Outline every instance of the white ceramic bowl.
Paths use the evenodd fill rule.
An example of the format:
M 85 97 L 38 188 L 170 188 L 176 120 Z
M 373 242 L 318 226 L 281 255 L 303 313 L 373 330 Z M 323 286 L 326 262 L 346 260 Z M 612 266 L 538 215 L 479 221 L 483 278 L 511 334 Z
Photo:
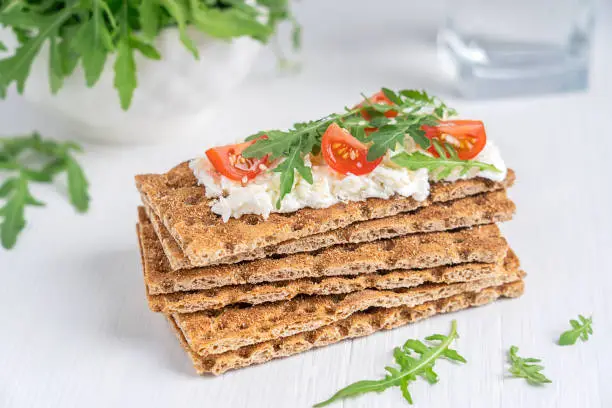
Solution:
M 113 85 L 114 75 L 113 66 L 115 57 L 109 56 L 99 82 L 92 88 L 86 87 L 82 70 L 79 66 L 56 95 L 52 95 L 49 88 L 48 71 L 48 50 L 43 48 L 36 59 L 26 85 L 24 95 L 27 100 L 49 109 L 67 119 L 76 137 L 100 142 L 127 143 L 152 142 L 169 138 L 189 137 L 201 132 L 206 121 L 210 119 L 214 103 L 238 85 L 248 74 L 261 47 L 260 43 L 246 36 L 226 42 L 212 38 L 192 29 L 189 34 L 199 51 L 200 59 L 196 61 L 193 56 L 180 42 L 177 29 L 165 29 L 156 40 L 156 46 L 162 56 L 162 60 L 156 61 L 145 58 L 136 50 L 137 77 L 138 83 L 131 106 L 126 113 L 121 109 L 117 92 Z

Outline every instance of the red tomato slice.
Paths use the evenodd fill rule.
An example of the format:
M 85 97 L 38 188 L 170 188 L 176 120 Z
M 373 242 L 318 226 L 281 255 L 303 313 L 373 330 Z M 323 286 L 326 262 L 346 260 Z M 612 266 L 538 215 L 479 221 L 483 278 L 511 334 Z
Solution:
M 437 126 L 433 126 L 423 125 L 422 128 L 425 132 L 425 136 L 431 140 L 437 140 L 443 143 L 447 143 L 453 146 L 457 152 L 460 160 L 470 160 L 477 156 L 483 149 L 486 143 L 486 134 L 483 122 L 475 120 L 448 120 L 446 121 L 440 121 Z M 427 150 L 436 157 L 440 157 L 433 145 Z
M 380 163 L 383 157 L 371 162 L 367 160 L 367 146 L 362 143 L 351 135 L 347 130 L 342 128 L 333 122 L 327 129 L 323 135 L 322 139 L 321 150 L 324 160 L 331 168 L 340 173 L 345 174 L 363 175 L 372 172 Z
M 219 173 L 232 180 L 245 182 L 254 178 L 266 169 L 269 165 L 268 155 L 262 158 L 244 158 L 241 153 L 248 147 L 258 140 L 253 140 L 244 143 L 215 147 L 207 150 L 206 155 L 213 166 Z M 260 138 L 267 138 L 265 135 Z
M 370 103 L 375 104 L 380 104 L 393 105 L 393 101 L 392 103 L 384 94 L 382 90 L 369 97 L 368 99 Z M 387 118 L 392 118 L 397 116 L 399 114 L 395 111 L 391 110 L 384 113 Z M 361 112 L 362 117 L 367 120 L 371 120 L 371 117 L 365 108 Z M 360 107 L 364 105 L 365 101 L 360 103 L 355 107 Z

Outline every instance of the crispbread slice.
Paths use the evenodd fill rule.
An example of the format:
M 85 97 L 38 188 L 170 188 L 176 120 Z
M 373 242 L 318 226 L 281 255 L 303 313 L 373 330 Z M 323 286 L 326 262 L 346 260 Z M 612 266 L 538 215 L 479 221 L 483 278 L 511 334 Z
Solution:
M 150 294 L 172 293 L 179 291 L 202 290 L 231 285 L 254 284 L 311 277 L 350 275 L 397 269 L 430 268 L 445 265 L 469 262 L 494 263 L 504 258 L 508 245 L 495 224 L 449 232 L 440 232 L 412 235 L 358 244 L 339 245 L 312 252 L 278 256 L 230 265 L 220 265 L 176 271 L 171 271 L 167 263 L 167 259 L 159 246 L 156 234 L 141 207 L 139 213 L 139 228 L 142 244 L 145 249 L 144 260 L 145 283 Z
M 464 293 L 413 307 L 402 306 L 390 308 L 373 308 L 353 314 L 345 319 L 309 332 L 303 332 L 290 336 L 261 343 L 220 354 L 203 357 L 197 354 L 191 349 L 184 336 L 172 317 L 167 316 L 182 346 L 191 359 L 196 370 L 200 374 L 210 373 L 218 375 L 230 370 L 263 363 L 275 359 L 289 356 L 304 352 L 316 347 L 321 347 L 348 339 L 365 336 L 381 330 L 388 330 L 424 319 L 440 313 L 446 313 L 490 303 L 501 297 L 515 298 L 521 295 L 524 289 L 524 282 L 520 280 L 514 282 L 473 292 Z
M 379 290 L 367 289 L 347 294 L 326 296 L 301 296 L 290 300 L 247 307 L 230 307 L 220 310 L 172 315 L 177 325 L 181 330 L 191 348 L 200 355 L 218 354 L 254 344 L 311 330 L 345 319 L 352 314 L 374 307 L 382 307 L 387 308 L 399 306 L 413 307 L 419 304 L 453 296 L 465 292 L 479 291 L 488 287 L 497 286 L 520 279 L 518 268 L 518 258 L 512 255 L 506 258 L 504 267 L 497 275 L 475 281 L 449 284 L 426 284 L 413 288 L 401 288 L 393 290 Z
M 481 263 L 466 263 L 450 266 L 443 266 L 435 268 L 404 270 L 397 270 L 367 274 L 347 276 L 337 276 L 318 278 L 305 278 L 294 280 L 268 283 L 237 285 L 199 291 L 179 292 L 156 295 L 147 295 L 149 306 L 152 311 L 168 314 L 173 313 L 190 313 L 199 311 L 220 309 L 229 305 L 241 303 L 254 305 L 291 299 L 299 295 L 326 295 L 350 293 L 366 289 L 376 289 L 383 290 L 414 287 L 427 283 L 456 283 L 494 277 L 502 266 L 501 262 L 493 264 Z
M 293 213 L 282 214 L 274 213 L 265 221 L 261 216 L 249 215 L 224 223 L 220 217 L 212 213 L 202 186 L 198 186 L 197 181 L 189 167 L 186 161 L 164 174 L 136 175 L 136 184 L 145 205 L 151 209 L 161 220 L 190 262 L 194 266 L 206 266 L 222 258 L 238 254 L 251 252 L 257 248 L 328 231 L 344 227 L 355 222 L 384 217 L 413 210 L 434 202 L 448 201 L 487 191 L 499 190 L 512 184 L 515 174 L 510 170 L 505 182 L 495 182 L 480 178 L 447 183 L 440 182 L 432 184 L 429 198 L 421 202 L 406 197 L 394 197 L 390 199 L 370 199 L 360 202 L 341 203 L 325 209 L 317 209 L 305 208 Z
M 452 201 L 435 203 L 408 213 L 401 213 L 393 216 L 354 223 L 346 227 L 272 245 L 257 248 L 252 251 L 217 259 L 213 264 L 234 263 L 241 261 L 264 258 L 272 255 L 314 251 L 328 246 L 346 243 L 358 243 L 391 238 L 408 234 L 446 230 L 510 220 L 515 210 L 515 204 L 507 197 L 505 189 L 466 197 Z M 189 260 L 183 254 L 179 246 L 154 212 L 145 207 L 148 216 L 157 234 L 172 269 L 191 268 Z

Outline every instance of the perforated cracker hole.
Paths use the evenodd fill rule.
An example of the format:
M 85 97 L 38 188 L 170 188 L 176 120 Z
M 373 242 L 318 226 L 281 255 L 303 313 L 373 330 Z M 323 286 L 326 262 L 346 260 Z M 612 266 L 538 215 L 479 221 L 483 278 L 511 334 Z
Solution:
M 391 251 L 395 248 L 396 244 L 394 241 L 389 240 L 387 241 L 383 241 L 381 244 L 383 250 L 387 251 Z
M 341 248 L 345 251 L 348 252 L 353 252 L 357 250 L 358 249 L 358 245 L 356 244 L 346 244 Z
M 191 206 L 198 204 L 202 199 L 202 197 L 198 195 L 188 196 L 184 201 L 184 204 Z
M 249 225 L 256 225 L 260 222 L 259 217 L 258 217 L 254 215 L 245 215 L 244 218 L 245 223 Z
M 308 306 L 303 310 L 307 313 L 311 314 L 316 312 L 317 310 L 315 306 L 311 305 L 312 306 Z
M 241 348 L 240 350 L 239 348 L 238 354 L 241 358 L 245 359 L 249 358 L 252 354 L 252 349 L 250 348 Z
M 298 231 L 302 230 L 305 226 L 304 222 L 300 221 L 296 221 L 292 226 L 292 230 L 294 231 Z
M 283 309 L 285 313 L 292 313 L 296 311 L 297 309 L 297 305 L 294 303 L 293 302 L 286 304 Z

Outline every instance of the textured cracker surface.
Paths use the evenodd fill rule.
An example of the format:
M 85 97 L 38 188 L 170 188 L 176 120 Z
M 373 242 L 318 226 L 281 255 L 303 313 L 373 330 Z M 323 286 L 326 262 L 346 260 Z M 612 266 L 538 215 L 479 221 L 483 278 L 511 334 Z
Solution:
M 248 260 L 264 258 L 272 255 L 314 251 L 328 246 L 346 243 L 358 243 L 391 238 L 408 234 L 446 230 L 510 220 L 515 210 L 515 204 L 507 197 L 505 189 L 492 192 L 479 194 L 451 201 L 435 203 L 412 212 L 402 213 L 393 216 L 353 223 L 347 227 L 263 247 L 259 247 L 252 251 L 217 259 L 213 264 L 232 263 Z M 192 267 L 173 237 L 152 210 L 145 207 L 148 216 L 157 234 L 166 255 L 173 270 Z
M 454 283 L 489 278 L 499 273 L 501 262 L 495 264 L 479 263 L 467 263 L 450 266 L 423 269 L 401 270 L 349 276 L 309 278 L 254 285 L 237 285 L 199 291 L 180 292 L 156 295 L 147 295 L 149 306 L 152 311 L 166 313 L 187 313 L 199 311 L 219 309 L 229 305 L 239 303 L 258 304 L 291 299 L 299 295 L 320 295 L 343 294 L 368 289 L 376 289 L 383 290 L 414 287 L 427 283 Z
M 219 310 L 182 314 L 173 314 L 174 319 L 191 348 L 200 355 L 218 354 L 250 345 L 315 329 L 346 318 L 354 313 L 375 307 L 387 308 L 401 306 L 413 307 L 419 304 L 445 298 L 467 292 L 479 291 L 488 287 L 497 286 L 521 279 L 518 269 L 518 257 L 510 255 L 500 273 L 491 277 L 473 281 L 449 284 L 426 284 L 413 288 L 403 288 L 392 290 L 377 290 L 367 289 L 347 294 L 326 296 L 300 296 L 291 300 L 245 307 L 237 306 Z
M 506 182 L 498 183 L 484 179 L 463 180 L 451 183 L 434 183 L 431 187 L 431 194 L 427 200 L 420 202 L 410 198 L 396 197 L 389 199 L 370 199 L 360 202 L 341 203 L 325 209 L 315 209 L 305 208 L 293 213 L 283 214 L 273 214 L 266 220 L 256 215 L 247 215 L 224 223 L 220 217 L 212 213 L 202 186 L 197 186 L 197 180 L 189 168 L 188 163 L 184 162 L 164 174 L 151 174 L 139 175 L 135 177 L 137 187 L 145 204 L 158 216 L 193 266 L 206 266 L 222 258 L 251 251 L 255 249 L 344 227 L 355 222 L 384 217 L 412 210 L 439 201 L 448 201 L 474 194 L 501 189 L 513 183 L 514 173 L 509 170 Z
M 139 231 L 142 245 L 145 249 L 144 260 L 145 283 L 150 294 L 172 293 L 179 291 L 201 290 L 230 285 L 250 284 L 326 276 L 351 275 L 397 269 L 431 268 L 439 266 L 469 262 L 494 263 L 505 257 L 508 245 L 495 224 L 453 231 L 408 235 L 391 239 L 357 244 L 338 245 L 313 252 L 285 255 L 228 265 L 220 265 L 176 271 L 171 271 L 164 253 L 157 242 L 157 237 L 143 209 L 139 207 Z
M 227 371 L 263 363 L 273 359 L 291 356 L 318 347 L 329 345 L 344 340 L 368 335 L 381 330 L 388 330 L 424 319 L 440 313 L 446 313 L 490 303 L 501 297 L 513 298 L 522 295 L 525 283 L 521 280 L 496 287 L 487 288 L 481 291 L 464 293 L 432 302 L 428 302 L 414 307 L 401 306 L 392 308 L 374 308 L 354 314 L 345 319 L 309 332 L 298 333 L 292 336 L 268 341 L 221 354 L 204 357 L 198 355 L 190 348 L 182 333 L 170 315 L 168 318 L 182 346 L 191 359 L 196 370 L 200 374 L 211 373 L 217 375 Z

